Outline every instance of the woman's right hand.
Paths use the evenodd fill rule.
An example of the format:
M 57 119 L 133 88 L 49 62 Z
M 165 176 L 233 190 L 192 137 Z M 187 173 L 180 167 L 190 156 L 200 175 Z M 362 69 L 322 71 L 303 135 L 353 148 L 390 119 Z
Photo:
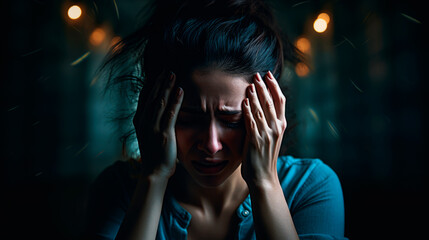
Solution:
M 142 174 L 145 176 L 155 176 L 164 178 L 168 178 L 172 176 L 176 167 L 177 152 L 175 130 L 176 119 L 183 100 L 183 89 L 175 86 L 176 77 L 174 73 L 170 72 L 164 70 L 156 79 L 151 91 L 145 96 L 146 92 L 144 88 L 140 93 L 136 113 L 134 117 L 133 122 L 136 131 L 142 162 Z

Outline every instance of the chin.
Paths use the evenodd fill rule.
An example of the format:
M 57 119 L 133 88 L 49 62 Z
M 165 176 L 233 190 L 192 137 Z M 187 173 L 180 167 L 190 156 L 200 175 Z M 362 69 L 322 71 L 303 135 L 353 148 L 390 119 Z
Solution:
M 190 163 L 189 170 L 185 167 L 183 167 L 189 177 L 197 184 L 202 187 L 207 188 L 216 188 L 226 184 L 231 177 L 232 176 L 237 174 L 236 171 L 240 171 L 238 173 L 241 177 L 241 172 L 239 168 L 240 164 L 236 166 L 227 166 L 220 172 L 216 174 L 203 174 L 199 173 Z

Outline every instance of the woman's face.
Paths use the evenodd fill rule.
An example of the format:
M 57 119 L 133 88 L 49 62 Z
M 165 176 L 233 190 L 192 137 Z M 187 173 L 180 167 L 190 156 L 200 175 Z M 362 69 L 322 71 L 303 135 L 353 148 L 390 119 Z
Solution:
M 219 71 L 197 71 L 193 72 L 188 82 L 183 86 L 184 90 L 184 100 L 176 122 L 176 134 L 178 150 L 178 158 L 180 162 L 189 174 L 199 185 L 209 187 L 219 186 L 221 184 L 239 168 L 242 160 L 245 135 L 245 130 L 242 113 L 242 102 L 245 97 L 246 89 L 249 85 L 248 81 L 242 76 L 236 75 L 232 75 Z

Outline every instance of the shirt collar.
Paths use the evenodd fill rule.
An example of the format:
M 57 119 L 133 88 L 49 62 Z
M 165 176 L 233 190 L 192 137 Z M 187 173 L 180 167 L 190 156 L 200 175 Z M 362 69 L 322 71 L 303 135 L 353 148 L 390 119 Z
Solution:
M 169 210 L 184 228 L 186 228 L 189 224 L 192 217 L 190 213 L 182 207 L 172 195 L 170 191 L 167 190 L 164 199 L 164 204 L 167 209 L 165 210 Z M 240 220 L 243 220 L 252 215 L 252 211 L 251 204 L 250 193 L 245 199 L 239 206 L 236 211 L 236 213 Z
M 169 211 L 179 223 L 183 228 L 187 228 L 189 225 L 190 221 L 192 217 L 190 213 L 181 206 L 168 190 L 167 189 L 164 199 L 164 204 L 165 210 Z

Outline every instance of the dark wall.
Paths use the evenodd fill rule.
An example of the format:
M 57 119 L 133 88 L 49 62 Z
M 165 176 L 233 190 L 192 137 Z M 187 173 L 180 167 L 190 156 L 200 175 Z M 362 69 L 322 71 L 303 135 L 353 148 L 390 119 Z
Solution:
M 292 142 L 283 152 L 301 157 L 319 157 L 335 170 L 342 181 L 346 210 L 346 236 L 352 239 L 372 239 L 405 236 L 418 236 L 423 233 L 427 199 L 426 188 L 428 164 L 426 143 L 428 118 L 426 102 L 427 80 L 425 69 L 427 65 L 427 38 L 423 34 L 427 27 L 423 3 L 416 1 L 312 1 L 273 1 L 281 25 L 292 41 L 304 36 L 312 43 L 309 58 L 310 73 L 300 78 L 292 67 L 288 68 L 281 81 L 281 85 L 288 88 L 288 117 L 297 125 L 286 138 Z M 120 158 L 121 148 L 117 123 L 109 121 L 116 100 L 102 96 L 103 79 L 96 79 L 94 74 L 114 36 L 124 36 L 135 28 L 138 11 L 144 4 L 140 1 L 106 1 L 35 1 L 8 1 L 5 6 L 2 63 L 3 77 L 1 82 L 2 140 L 2 174 L 4 209 L 8 229 L 19 239 L 34 236 L 62 239 L 77 239 L 84 224 L 86 196 L 90 182 L 108 165 Z M 331 19 L 327 31 L 321 34 L 314 32 L 312 24 L 317 15 L 322 11 L 330 13 Z M 78 21 L 67 20 L 66 11 L 73 2 L 82 5 L 85 12 Z M 89 41 L 92 31 L 101 27 L 107 36 L 101 45 L 95 46 Z

